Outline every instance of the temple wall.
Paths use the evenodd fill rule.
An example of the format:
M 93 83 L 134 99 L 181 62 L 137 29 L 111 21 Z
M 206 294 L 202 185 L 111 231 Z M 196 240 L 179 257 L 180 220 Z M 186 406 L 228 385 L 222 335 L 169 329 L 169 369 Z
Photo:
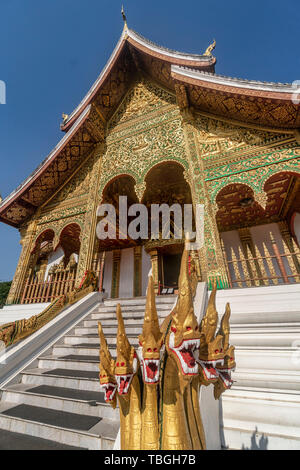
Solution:
M 103 287 L 105 290 L 106 295 L 107 293 L 107 297 L 110 297 L 111 295 L 112 271 L 113 261 L 113 254 L 110 250 L 110 252 L 106 252 L 105 259 L 104 270 L 103 283 Z
M 134 266 L 134 252 L 133 248 L 121 249 L 120 271 L 119 290 L 119 297 L 124 298 L 133 297 L 133 288 Z
M 47 279 L 48 273 L 51 267 L 60 263 L 64 257 L 64 252 L 62 248 L 60 247 L 59 246 L 56 250 L 49 255 L 47 267 L 45 273 L 45 279 Z

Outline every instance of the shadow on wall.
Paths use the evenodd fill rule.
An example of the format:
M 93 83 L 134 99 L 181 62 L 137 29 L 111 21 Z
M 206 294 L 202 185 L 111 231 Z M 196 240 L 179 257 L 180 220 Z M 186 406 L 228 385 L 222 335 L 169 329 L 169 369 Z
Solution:
M 258 429 L 256 425 L 255 430 L 251 436 L 251 443 L 250 447 L 248 447 L 244 444 L 242 445 L 241 450 L 267 450 L 268 448 L 268 437 L 266 437 L 263 433 L 259 438 Z M 222 399 L 220 399 L 219 404 L 220 402 L 219 411 L 220 430 L 221 448 L 224 450 L 228 450 L 230 449 L 230 445 L 226 445 L 225 442 L 224 428 L 223 415 Z
M 251 437 L 251 446 L 250 448 L 246 447 L 243 445 L 241 450 L 267 450 L 268 448 L 268 437 L 265 437 L 265 435 L 263 433 L 257 442 L 258 436 L 258 428 L 256 427 Z

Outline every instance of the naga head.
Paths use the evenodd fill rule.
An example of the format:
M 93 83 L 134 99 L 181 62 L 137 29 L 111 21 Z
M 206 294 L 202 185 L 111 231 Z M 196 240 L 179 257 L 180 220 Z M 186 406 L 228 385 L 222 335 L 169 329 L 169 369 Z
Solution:
M 139 337 L 139 344 L 138 355 L 141 366 L 143 381 L 147 384 L 151 384 L 156 385 L 159 381 L 159 368 L 161 355 L 164 349 L 162 334 L 159 327 L 158 315 L 156 310 L 154 286 L 152 276 L 149 276 L 145 314 L 142 334 Z
M 224 360 L 223 364 L 218 364 L 216 367 L 219 377 L 214 387 L 214 395 L 217 400 L 223 392 L 232 387 L 233 381 L 231 378 L 231 372 L 235 369 L 236 365 L 235 360 L 234 346 L 230 346 L 229 342 L 230 326 L 229 324 L 230 314 L 231 313 L 229 304 L 227 302 L 225 312 L 222 318 L 219 333 L 222 336 L 223 340 Z
M 175 360 L 178 368 L 181 386 L 185 387 L 192 377 L 198 374 L 198 364 L 195 357 L 200 344 L 200 337 L 197 319 L 194 313 L 193 302 L 188 269 L 188 262 L 189 252 L 185 249 L 182 256 L 179 280 L 179 292 L 177 302 L 172 314 L 172 320 L 166 338 L 166 349 L 169 356 Z
M 117 344 L 117 355 L 115 367 L 115 377 L 117 384 L 118 394 L 128 398 L 128 392 L 129 392 L 131 383 L 134 375 L 137 371 L 137 358 L 135 350 L 130 344 L 127 337 L 126 333 L 123 319 L 121 311 L 121 307 L 118 303 L 116 312 L 118 321 Z
M 100 354 L 99 375 L 100 383 L 101 387 L 104 392 L 105 402 L 110 403 L 113 408 L 117 407 L 116 406 L 116 395 L 117 385 L 114 374 L 115 362 L 111 355 L 109 350 L 107 344 L 103 331 L 102 326 L 100 322 L 98 322 L 98 332 L 100 340 Z
M 223 336 L 218 332 L 216 336 L 215 336 L 218 320 L 218 314 L 215 303 L 217 287 L 215 282 L 209 299 L 206 314 L 202 319 L 200 325 L 200 332 L 201 336 L 198 362 L 200 367 L 199 370 L 202 385 L 208 385 L 217 381 L 218 379 L 218 374 L 216 367 L 218 363 L 223 363 L 224 357 Z

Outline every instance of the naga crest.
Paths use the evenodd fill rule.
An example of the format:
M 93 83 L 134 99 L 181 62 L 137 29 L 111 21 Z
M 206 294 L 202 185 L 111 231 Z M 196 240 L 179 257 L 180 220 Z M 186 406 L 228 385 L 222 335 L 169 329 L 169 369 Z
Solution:
M 183 387 L 190 381 L 192 377 L 198 374 L 198 364 L 195 357 L 200 344 L 200 337 L 197 319 L 194 313 L 192 292 L 191 290 L 188 269 L 188 264 L 189 252 L 185 249 L 182 256 L 179 280 L 179 291 L 177 303 L 172 313 L 172 318 L 170 327 L 166 339 L 166 348 L 168 355 L 175 360 L 179 373 L 180 382 Z
M 159 370 L 161 355 L 164 349 L 163 342 L 163 336 L 160 330 L 155 300 L 155 296 L 153 280 L 152 276 L 149 276 L 149 279 L 147 291 L 146 305 L 143 328 L 142 334 L 139 337 L 139 344 L 138 355 L 141 366 L 143 381 L 148 384 L 152 384 L 156 385 L 159 381 Z
M 98 322 L 98 332 L 100 340 L 100 355 L 99 374 L 100 384 L 103 391 L 104 391 L 105 401 L 110 404 L 114 409 L 116 406 L 116 396 L 117 384 L 115 378 L 114 372 L 115 366 L 115 362 L 111 355 L 109 350 L 107 344 L 103 331 L 102 326 L 100 322 Z
M 224 358 L 223 364 L 217 364 L 216 368 L 219 376 L 218 380 L 214 388 L 214 393 L 215 399 L 218 399 L 222 392 L 232 387 L 233 381 L 231 378 L 231 372 L 235 370 L 236 365 L 235 360 L 234 346 L 230 346 L 229 342 L 230 328 L 230 323 L 229 323 L 231 311 L 230 306 L 227 302 L 225 312 L 222 318 L 220 328 L 218 333 L 222 336 L 223 340 L 223 344 Z
M 117 355 L 115 367 L 115 377 L 117 384 L 118 389 L 118 393 L 123 396 L 127 396 L 130 389 L 130 385 L 132 381 L 134 375 L 137 371 L 137 358 L 135 350 L 130 344 L 127 337 L 126 333 L 123 319 L 121 311 L 121 307 L 118 303 L 116 312 L 118 321 L 117 344 Z
M 215 337 L 218 321 L 218 313 L 216 309 L 216 303 L 215 305 L 217 287 L 215 282 L 210 296 L 205 316 L 202 319 L 200 325 L 200 332 L 201 336 L 198 362 L 200 366 L 200 371 L 201 383 L 205 385 L 216 382 L 218 378 L 218 373 L 216 369 L 216 365 L 223 362 L 224 358 L 223 336 L 219 331 Z

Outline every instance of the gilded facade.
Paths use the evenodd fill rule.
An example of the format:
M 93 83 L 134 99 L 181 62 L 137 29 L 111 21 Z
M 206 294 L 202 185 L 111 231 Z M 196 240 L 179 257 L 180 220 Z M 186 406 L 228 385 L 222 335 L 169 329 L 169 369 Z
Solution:
M 65 116 L 62 126 L 65 137 L 34 173 L 11 195 L 2 201 L 0 207 L 1 220 L 20 229 L 22 250 L 9 297 L 8 303 L 20 302 L 26 282 L 43 260 L 49 264 L 60 246 L 64 252 L 63 262 L 66 267 L 71 255 L 76 255 L 77 265 L 76 282 L 78 286 L 86 270 L 94 269 L 102 279 L 105 262 L 103 254 L 113 250 L 111 282 L 111 295 L 117 297 L 119 291 L 120 261 L 123 249 L 133 248 L 133 295 L 141 295 L 142 246 L 151 259 L 156 292 L 161 282 L 160 257 L 177 255 L 182 248 L 166 250 L 167 243 L 155 243 L 147 250 L 146 243 L 130 241 L 108 245 L 96 238 L 97 208 L 102 201 L 117 200 L 118 195 L 126 194 L 132 202 L 170 202 L 170 193 L 174 201 L 204 205 L 204 245 L 196 255 L 198 278 L 210 282 L 217 281 L 219 287 L 239 287 L 243 285 L 268 285 L 268 278 L 275 282 L 299 282 L 299 241 L 292 222 L 300 211 L 300 176 L 299 107 L 291 101 L 292 89 L 285 85 L 263 84 L 224 78 L 214 73 L 215 58 L 210 53 L 196 56 L 170 51 L 154 45 L 126 27 L 112 57 L 86 97 L 70 116 Z M 274 241 L 272 254 L 266 239 L 264 252 L 259 251 L 252 228 L 274 223 L 282 239 Z M 238 233 L 240 246 L 231 247 L 224 233 Z

